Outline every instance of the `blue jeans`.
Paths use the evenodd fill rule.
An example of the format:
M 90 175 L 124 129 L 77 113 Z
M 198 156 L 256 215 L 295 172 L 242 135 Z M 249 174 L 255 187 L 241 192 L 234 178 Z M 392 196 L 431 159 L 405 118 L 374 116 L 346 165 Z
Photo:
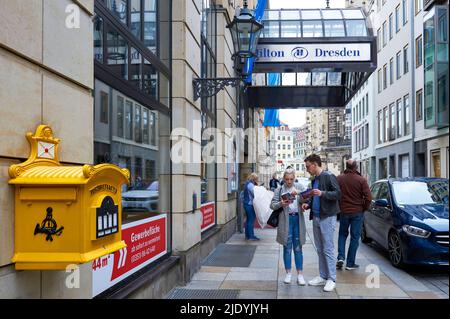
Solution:
M 289 225 L 288 227 L 289 231 L 288 236 L 288 240 L 286 246 L 283 246 L 283 258 L 286 271 L 291 269 L 291 255 L 292 249 L 294 252 L 294 257 L 296 269 L 297 271 L 301 271 L 303 268 L 303 261 L 302 248 L 300 244 L 299 223 L 299 215 L 289 215 Z
M 319 262 L 319 270 L 321 278 L 327 280 L 331 280 L 336 281 L 336 271 L 334 249 L 334 240 L 333 240 L 336 222 L 336 216 L 332 216 L 321 219 L 320 217 L 314 216 L 313 219 L 313 227 L 314 241 L 316 246 Z
M 364 217 L 363 213 L 355 215 L 349 216 L 346 214 L 341 212 L 340 221 L 339 235 L 338 242 L 338 260 L 345 260 L 345 246 L 347 238 L 349 234 L 349 226 L 350 228 L 350 244 L 348 249 L 347 260 L 346 265 L 351 267 L 355 265 L 356 253 L 359 245 L 359 241 L 361 234 L 361 230 Z
M 244 228 L 245 230 L 245 238 L 248 239 L 253 238 L 255 237 L 254 232 L 254 222 L 256 218 L 256 214 L 252 205 L 244 204 L 244 209 L 246 213 L 246 220 Z

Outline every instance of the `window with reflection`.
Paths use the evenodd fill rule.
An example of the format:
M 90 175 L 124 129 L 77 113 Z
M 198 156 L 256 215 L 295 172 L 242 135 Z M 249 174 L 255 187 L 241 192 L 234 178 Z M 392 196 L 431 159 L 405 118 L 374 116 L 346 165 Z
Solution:
M 124 37 L 121 36 L 117 31 L 113 29 L 109 29 L 107 32 L 107 63 L 113 73 L 120 77 L 124 79 L 128 79 L 128 44 Z
M 103 63 L 103 51 L 104 47 L 103 28 L 104 30 L 103 24 L 103 20 L 100 16 L 95 16 L 93 24 L 94 30 L 94 59 L 100 62 L 101 63 Z
M 141 38 L 141 0 L 131 0 L 130 5 L 130 27 L 131 31 L 134 35 L 136 37 L 139 39 Z
M 140 52 L 133 47 L 131 47 L 130 50 L 130 73 L 129 80 L 132 84 L 137 90 L 141 90 L 142 82 L 142 72 L 141 68 L 142 64 L 142 58 Z
M 319 10 L 302 10 L 301 13 L 301 17 L 303 20 L 314 19 L 322 19 L 321 14 Z
M 312 85 L 315 86 L 325 86 L 326 84 L 326 77 L 327 73 L 325 72 L 313 72 L 312 75 Z
M 126 25 L 127 23 L 127 0 L 105 0 L 106 5 L 109 10 L 124 24 Z
M 310 86 L 311 84 L 311 73 L 309 72 L 301 72 L 297 73 L 297 85 L 304 86 Z
M 151 51 L 157 55 L 157 27 L 156 12 L 157 0 L 145 0 L 144 3 L 144 45 Z
M 305 20 L 307 21 L 302 21 L 302 27 L 303 37 L 321 37 L 325 36 L 323 34 L 322 21 L 319 20 L 315 21 L 309 21 Z
M 344 37 L 345 35 L 344 23 L 343 20 L 325 20 L 324 22 L 323 20 L 324 26 L 324 36 L 327 37 Z
M 345 21 L 346 25 L 347 36 L 367 36 L 367 33 L 366 24 L 364 20 L 347 20 Z
M 301 37 L 301 26 L 298 21 L 281 21 L 281 37 L 288 37 L 286 38 L 293 37 Z

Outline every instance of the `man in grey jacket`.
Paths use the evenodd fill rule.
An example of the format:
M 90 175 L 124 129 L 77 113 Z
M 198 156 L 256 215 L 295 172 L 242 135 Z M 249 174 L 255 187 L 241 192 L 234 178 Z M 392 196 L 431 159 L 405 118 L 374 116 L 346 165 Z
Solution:
M 324 171 L 321 166 L 321 159 L 318 155 L 312 154 L 305 158 L 305 164 L 307 171 L 315 177 L 312 181 L 312 189 L 309 193 L 309 198 L 308 202 L 302 205 L 303 210 L 310 209 L 310 220 L 313 220 L 313 229 L 314 239 L 319 259 L 319 269 L 320 275 L 309 281 L 309 285 L 316 286 L 326 285 L 323 290 L 329 292 L 335 290 L 336 273 L 334 251 L 334 235 L 336 223 L 336 216 L 339 211 L 339 206 L 338 201 L 341 196 L 340 188 L 336 177 L 328 171 Z

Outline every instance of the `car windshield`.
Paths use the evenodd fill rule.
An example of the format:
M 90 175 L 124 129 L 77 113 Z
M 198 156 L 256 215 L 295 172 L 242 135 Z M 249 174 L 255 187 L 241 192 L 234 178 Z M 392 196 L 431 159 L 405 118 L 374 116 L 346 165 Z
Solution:
M 129 190 L 143 190 L 154 191 L 158 191 L 158 183 L 156 180 L 155 182 L 149 183 L 139 183 L 131 187 Z
M 397 181 L 393 182 L 393 190 L 397 203 L 401 205 L 412 205 L 435 204 L 448 204 L 448 181 L 440 180 L 436 181 Z

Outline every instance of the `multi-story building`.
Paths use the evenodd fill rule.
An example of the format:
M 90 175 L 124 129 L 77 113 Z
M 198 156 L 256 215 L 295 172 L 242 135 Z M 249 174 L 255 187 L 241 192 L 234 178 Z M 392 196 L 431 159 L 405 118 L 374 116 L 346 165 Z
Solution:
M 282 177 L 283 171 L 291 164 L 294 157 L 294 134 L 285 123 L 281 123 L 281 125 L 275 129 L 276 149 L 277 173 L 278 177 Z
M 304 164 L 304 159 L 307 155 L 307 148 L 306 150 L 307 144 L 307 126 L 306 124 L 298 128 L 293 128 L 294 134 L 294 161 L 295 159 L 294 167 L 296 171 L 296 175 L 299 177 L 303 177 L 307 175 Z
M 442 56 L 436 59 L 439 55 L 436 48 L 438 43 L 442 44 L 441 52 L 448 51 L 448 41 L 444 36 L 441 40 L 435 29 L 429 33 L 423 32 L 427 27 L 447 29 L 448 13 L 448 3 L 440 6 L 441 20 L 432 9 L 427 16 L 422 7 L 422 1 L 403 1 L 373 1 L 372 23 L 377 30 L 378 40 L 378 58 L 376 106 L 376 178 L 383 178 L 389 176 L 397 177 L 418 176 L 448 176 L 448 58 Z M 440 76 L 433 70 L 439 65 Z M 428 61 L 425 52 L 430 52 Z M 424 22 L 424 18 L 432 23 L 428 24 Z M 429 75 L 428 81 L 424 79 Z
M 371 75 L 360 90 L 355 94 L 350 103 L 352 118 L 351 116 L 352 138 L 352 158 L 358 162 L 359 172 L 371 183 L 376 180 L 376 169 L 375 146 L 375 126 L 376 122 L 374 121 L 375 105 L 375 88 L 374 84 L 376 80 L 374 75 Z
M 412 60 L 411 67 L 415 72 L 415 90 L 414 95 L 415 101 L 413 109 L 415 141 L 415 175 L 424 176 L 449 177 L 449 91 L 448 42 L 449 0 L 445 1 L 425 1 L 425 7 L 422 6 L 422 1 L 414 1 L 414 13 L 420 19 L 415 19 L 414 36 L 411 43 L 415 51 Z

